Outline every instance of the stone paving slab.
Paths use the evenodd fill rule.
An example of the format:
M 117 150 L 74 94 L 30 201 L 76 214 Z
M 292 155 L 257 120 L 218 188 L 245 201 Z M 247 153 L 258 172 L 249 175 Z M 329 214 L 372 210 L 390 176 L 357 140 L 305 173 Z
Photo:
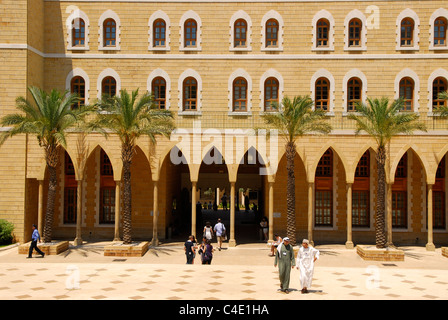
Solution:
M 103 257 L 100 244 L 96 243 L 78 247 L 72 247 L 68 253 L 42 258 L 25 259 L 13 249 L 0 252 L 0 299 L 27 300 L 105 300 L 113 299 L 126 300 L 335 300 L 411 299 L 426 300 L 448 299 L 448 259 L 442 256 L 439 248 L 434 252 L 428 252 L 418 247 L 405 247 L 406 257 L 404 262 L 387 263 L 364 261 L 358 257 L 355 250 L 347 250 L 338 245 L 316 246 L 321 252 L 321 258 L 317 263 L 312 287 L 309 294 L 300 294 L 299 271 L 294 269 L 291 276 L 291 294 L 285 294 L 278 291 L 279 283 L 277 270 L 273 265 L 273 258 L 268 256 L 267 247 L 262 244 L 244 245 L 215 252 L 212 265 L 201 265 L 197 259 L 195 265 L 186 265 L 182 246 L 178 243 L 163 245 L 157 248 L 151 248 L 145 256 L 139 258 Z

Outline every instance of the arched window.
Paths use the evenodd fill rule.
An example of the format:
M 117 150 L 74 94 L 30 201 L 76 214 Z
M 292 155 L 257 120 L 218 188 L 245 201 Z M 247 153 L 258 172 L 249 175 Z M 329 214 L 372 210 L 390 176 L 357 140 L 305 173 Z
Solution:
M 266 79 L 264 87 L 264 101 L 265 111 L 273 111 L 278 110 L 273 106 L 276 105 L 278 106 L 279 100 L 279 82 L 276 78 L 273 77 Z
M 113 170 L 111 162 L 107 154 L 101 149 L 100 160 L 100 172 L 101 176 L 100 187 L 100 213 L 99 224 L 113 224 L 115 221 L 115 182 L 113 179 Z
M 184 31 L 184 46 L 187 47 L 196 47 L 197 43 L 197 24 L 195 20 L 193 19 L 189 19 L 185 22 Z
M 247 22 L 243 19 L 239 19 L 235 22 L 234 31 L 234 47 L 246 47 L 247 35 Z
M 446 46 L 446 42 L 447 28 L 448 24 L 447 19 L 443 17 L 438 17 L 434 22 L 434 46 Z
M 107 95 L 112 97 L 116 95 L 117 84 L 115 79 L 113 77 L 107 76 L 109 77 L 105 77 L 102 81 L 102 95 Z
M 414 101 L 413 96 L 414 98 L 414 82 L 411 78 L 407 77 L 402 79 L 401 80 L 399 86 L 399 97 L 403 99 L 404 101 L 403 111 L 412 111 L 413 109 Z
M 86 97 L 85 80 L 81 76 L 77 76 L 72 78 L 71 83 L 71 92 L 72 94 L 76 94 L 79 98 L 78 103 L 73 105 L 72 108 L 78 108 L 85 105 L 85 95 Z
M 247 111 L 247 82 L 244 78 L 240 77 L 236 79 L 235 79 L 233 83 L 233 111 Z
M 362 81 L 358 78 L 350 78 L 347 84 L 347 111 L 356 111 L 356 104 L 362 101 Z
M 77 46 L 81 46 L 84 47 L 85 45 L 86 33 L 85 22 L 83 19 L 79 18 L 75 18 L 72 22 L 72 45 L 73 47 Z
M 75 172 L 73 163 L 70 157 L 66 151 L 65 154 L 65 163 L 64 167 L 65 171 L 64 184 L 64 224 L 72 224 L 76 223 L 77 203 L 77 182 L 75 179 Z
M 279 24 L 277 20 L 275 19 L 269 19 L 266 24 L 266 47 L 278 47 L 278 40 Z
M 156 106 L 160 109 L 165 109 L 166 107 L 166 83 L 165 79 L 161 77 L 156 77 L 152 82 L 152 93 L 154 96 L 154 101 Z
M 319 20 L 318 20 L 317 24 L 316 41 L 316 47 L 328 47 L 329 45 L 329 28 L 330 24 L 328 20 L 324 18 L 323 18 Z
M 432 104 L 433 110 L 435 110 L 440 107 L 445 106 L 446 106 L 446 100 L 442 99 L 439 98 L 439 93 L 444 92 L 446 92 L 448 88 L 447 83 L 447 79 L 446 79 L 442 77 L 437 77 L 433 82 L 432 100 Z
M 193 77 L 189 77 L 184 80 L 183 85 L 183 109 L 184 111 L 191 110 L 196 110 L 197 108 L 197 88 L 198 88 L 196 79 L 192 78 Z
M 328 79 L 326 78 L 319 78 L 315 83 L 315 99 L 314 101 L 316 110 L 320 110 L 329 111 L 329 103 L 330 83 Z
M 361 227 L 369 227 L 370 223 L 370 178 L 370 153 L 368 149 L 362 156 L 358 163 L 355 173 L 355 179 L 354 183 L 352 187 L 352 226 Z
M 315 188 L 315 226 L 332 226 L 333 222 L 333 178 L 333 153 L 331 149 L 328 149 L 321 158 L 316 169 Z
M 154 47 L 165 47 L 166 45 L 166 22 L 162 19 L 158 19 L 154 22 L 153 27 L 153 37 Z
M 362 23 L 360 19 L 356 18 L 350 20 L 349 25 L 349 30 L 348 39 L 349 47 L 354 47 L 361 46 L 362 28 Z
M 392 226 L 395 228 L 407 228 L 407 153 L 405 153 L 400 160 L 397 167 L 395 174 L 395 181 L 392 187 Z
M 116 43 L 117 29 L 115 20 L 109 18 L 104 21 L 103 28 L 103 41 L 104 47 L 115 47 Z
M 401 21 L 400 41 L 400 45 L 403 46 L 413 46 L 414 23 L 414 20 L 410 18 L 406 18 Z

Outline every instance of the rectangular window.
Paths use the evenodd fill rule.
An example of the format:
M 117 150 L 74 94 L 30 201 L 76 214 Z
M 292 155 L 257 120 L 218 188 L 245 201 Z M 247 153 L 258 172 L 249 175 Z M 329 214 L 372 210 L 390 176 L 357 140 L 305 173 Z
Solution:
M 441 191 L 433 191 L 433 228 L 436 229 L 444 229 L 446 228 L 445 219 L 446 214 L 445 213 L 445 192 Z
M 332 190 L 315 190 L 315 226 L 332 226 Z
M 407 192 L 405 191 L 393 191 L 392 194 L 392 226 L 395 228 L 407 228 Z
M 100 193 L 101 193 L 100 198 L 101 196 L 100 203 L 100 223 L 103 224 L 111 224 L 115 223 L 115 188 L 111 187 L 102 187 Z
M 361 191 L 353 190 L 352 193 L 352 226 L 357 227 L 369 227 L 370 223 L 370 216 L 369 195 L 369 191 Z
M 64 224 L 75 224 L 76 222 L 77 208 L 77 188 L 75 187 L 68 187 L 64 188 Z

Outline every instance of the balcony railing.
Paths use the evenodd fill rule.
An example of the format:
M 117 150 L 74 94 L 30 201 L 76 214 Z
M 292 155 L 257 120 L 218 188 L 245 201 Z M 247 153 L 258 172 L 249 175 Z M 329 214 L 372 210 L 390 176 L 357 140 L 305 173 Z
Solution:
M 220 130 L 229 129 L 243 129 L 269 128 L 265 123 L 261 113 L 257 112 L 247 113 L 242 114 L 219 111 L 203 111 L 199 114 L 189 115 L 183 115 L 175 114 L 175 120 L 177 128 L 186 129 L 190 130 L 194 128 L 209 129 L 216 129 Z M 327 122 L 332 126 L 333 130 L 346 130 L 351 132 L 356 129 L 356 124 L 354 120 L 349 119 L 346 113 L 336 113 L 326 117 Z M 444 118 L 436 116 L 421 115 L 419 120 L 425 124 L 428 131 L 446 131 L 448 135 L 448 118 Z

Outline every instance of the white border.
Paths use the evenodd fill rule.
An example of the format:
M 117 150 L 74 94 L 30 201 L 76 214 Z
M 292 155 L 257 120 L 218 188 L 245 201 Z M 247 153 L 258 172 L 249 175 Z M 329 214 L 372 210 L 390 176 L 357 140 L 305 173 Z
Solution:
M 148 41 L 149 43 L 148 50 L 153 51 L 169 51 L 170 49 L 170 30 L 171 24 L 170 20 L 168 16 L 164 11 L 160 10 L 154 12 L 149 19 L 148 24 L 148 34 L 149 36 Z M 160 19 L 164 20 L 166 25 L 165 34 L 166 37 L 165 42 L 165 46 L 161 47 L 163 46 L 158 47 L 154 46 L 153 37 L 153 28 L 154 22 L 159 19 Z
M 419 50 L 419 44 L 420 38 L 419 40 L 420 28 L 420 20 L 417 14 L 411 9 L 407 8 L 400 13 L 396 20 L 396 51 L 414 51 Z M 413 40 L 413 46 L 400 46 L 401 40 L 401 21 L 406 18 L 410 18 L 414 21 Z
M 102 92 L 102 80 L 108 76 L 113 77 L 116 81 L 116 95 L 118 96 L 120 95 L 121 85 L 121 79 L 117 72 L 114 69 L 108 68 L 104 70 L 103 70 L 98 77 L 97 82 L 97 98 L 101 100 Z
M 67 50 L 73 50 L 71 51 L 78 50 L 85 51 L 89 50 L 89 43 L 90 25 L 90 21 L 87 15 L 82 11 L 78 9 L 76 9 L 66 20 Z M 72 23 L 74 19 L 79 18 L 83 20 L 85 24 L 85 42 L 84 46 L 73 46 L 72 40 L 73 40 L 72 34 L 73 32 Z
M 265 14 L 262 19 L 261 24 L 261 51 L 283 51 L 283 42 L 284 22 L 282 16 L 278 12 L 274 10 L 271 10 Z M 266 24 L 269 19 L 275 19 L 278 23 L 279 25 L 278 32 L 277 47 L 266 47 Z
M 405 68 L 396 75 L 394 82 L 394 99 L 398 99 L 399 97 L 399 84 L 402 79 L 407 77 L 411 78 L 414 82 L 414 92 L 413 101 L 414 109 L 413 111 L 417 113 L 419 109 L 420 89 L 420 81 L 418 76 L 413 70 L 409 68 Z
M 151 72 L 147 80 L 147 91 L 151 93 L 152 86 L 152 82 L 155 78 L 160 77 L 164 78 L 164 79 L 166 83 L 166 92 L 165 96 L 166 98 L 165 105 L 165 109 L 168 110 L 170 109 L 170 99 L 171 85 L 171 81 L 169 75 L 163 70 L 159 68 Z
M 229 51 L 252 51 L 252 36 L 251 38 L 252 32 L 252 21 L 250 17 L 245 11 L 241 10 L 240 10 L 236 12 L 235 12 L 231 18 L 229 24 L 230 30 Z M 246 46 L 244 47 L 235 47 L 234 44 L 235 41 L 234 36 L 234 27 L 235 23 L 238 19 L 242 19 L 246 21 L 247 25 L 246 42 Z
M 111 10 L 106 10 L 101 16 L 98 22 L 99 30 L 99 37 L 98 41 L 99 45 L 98 50 L 115 51 L 119 51 L 120 49 L 121 37 L 120 38 L 121 32 L 121 22 L 119 17 L 115 12 Z M 104 46 L 103 39 L 104 41 L 103 32 L 103 25 L 105 20 L 110 18 L 114 20 L 116 23 L 116 46 L 114 47 L 108 47 Z
M 311 78 L 310 85 L 311 97 L 315 102 L 315 87 L 316 81 L 320 78 L 325 78 L 330 82 L 329 97 L 329 110 L 327 111 L 327 115 L 334 115 L 334 111 L 335 89 L 335 81 L 333 75 L 327 70 L 322 68 L 315 72 Z M 315 107 L 313 104 L 313 109 L 314 111 Z
M 264 100 L 265 96 L 265 81 L 269 78 L 276 78 L 279 83 L 279 93 L 278 91 L 279 105 L 280 105 L 283 99 L 284 93 L 284 80 L 282 76 L 277 70 L 273 69 L 269 69 L 264 73 L 260 79 L 260 107 L 261 113 L 267 112 L 269 112 L 265 110 Z
M 347 72 L 343 79 L 343 97 L 342 95 L 343 103 L 343 115 L 347 115 L 348 114 L 347 107 L 347 84 L 350 79 L 354 77 L 356 77 L 360 79 L 362 83 L 362 103 L 365 103 L 367 98 L 367 79 L 363 72 L 358 69 L 352 69 L 348 72 Z M 352 112 L 354 111 L 349 111 Z
M 333 17 L 329 11 L 323 9 L 318 12 L 317 12 L 313 18 L 312 23 L 312 51 L 334 51 L 334 34 L 335 22 Z M 328 42 L 328 46 L 322 46 L 318 47 L 317 44 L 316 40 L 317 34 L 317 23 L 320 19 L 324 19 L 328 20 L 329 24 L 328 36 L 329 36 Z
M 444 8 L 439 8 L 431 15 L 429 23 L 430 28 L 429 29 L 429 50 L 447 50 L 448 48 L 448 43 L 447 45 L 448 40 L 448 36 L 446 36 L 445 46 L 435 46 L 434 43 L 434 24 L 436 19 L 440 17 L 444 17 L 448 22 L 448 10 Z M 447 34 L 447 30 L 445 30 L 446 35 Z
M 350 13 L 349 12 L 345 18 L 344 25 L 344 51 L 363 51 L 367 50 L 367 24 L 365 15 L 360 11 L 358 9 L 354 9 Z M 355 18 L 356 18 L 360 20 L 362 24 L 361 37 L 361 45 L 359 46 L 349 46 L 349 22 Z
M 181 115 L 201 115 L 202 99 L 202 79 L 197 71 L 190 69 L 186 69 L 180 76 L 178 82 L 178 105 L 179 109 L 178 114 Z M 184 80 L 189 77 L 192 77 L 196 79 L 197 83 L 197 102 L 196 111 L 184 111 L 182 103 L 183 103 L 183 84 Z
M 65 86 L 67 91 L 71 93 L 71 80 L 75 77 L 79 76 L 83 78 L 85 82 L 85 105 L 89 104 L 90 93 L 90 80 L 88 75 L 83 69 L 79 68 L 76 68 L 71 71 L 68 74 L 66 78 Z
M 201 45 L 202 41 L 202 22 L 198 14 L 192 10 L 188 10 L 190 11 L 185 12 L 181 18 L 179 23 L 180 31 L 179 47 L 179 51 L 201 51 L 202 49 Z M 196 47 L 185 47 L 184 31 L 185 23 L 188 19 L 192 19 L 196 21 L 197 25 L 196 36 L 197 37 L 196 42 Z
M 248 73 L 243 69 L 239 68 L 233 72 L 230 76 L 228 80 L 228 107 L 229 115 L 250 115 L 252 106 L 252 90 L 253 86 L 252 79 Z M 233 84 L 234 80 L 239 77 L 244 78 L 247 82 L 247 102 L 246 111 L 233 111 Z

